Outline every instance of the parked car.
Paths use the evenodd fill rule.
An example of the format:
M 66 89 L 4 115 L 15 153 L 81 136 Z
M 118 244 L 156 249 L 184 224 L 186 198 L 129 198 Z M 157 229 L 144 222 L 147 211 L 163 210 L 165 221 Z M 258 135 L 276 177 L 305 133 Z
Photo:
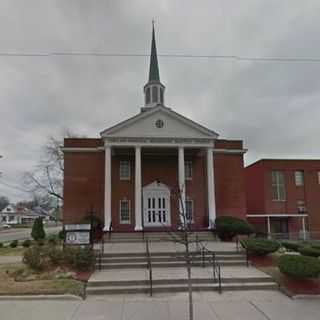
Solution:
M 7 229 L 12 227 L 10 226 L 12 225 L 7 224 L 4 224 L 0 225 L 0 227 Z

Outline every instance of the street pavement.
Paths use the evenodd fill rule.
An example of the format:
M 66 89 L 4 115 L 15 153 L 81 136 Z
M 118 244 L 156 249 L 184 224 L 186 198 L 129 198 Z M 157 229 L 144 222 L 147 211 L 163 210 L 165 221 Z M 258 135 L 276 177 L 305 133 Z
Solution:
M 8 229 L 0 229 L 0 242 L 8 242 L 14 240 L 20 240 L 31 239 L 31 228 L 12 228 Z M 56 233 L 58 233 L 62 228 L 62 226 L 49 226 L 44 228 L 47 234 Z
M 19 300 L 0 301 L 0 320 L 44 320 L 57 320 L 103 320 L 161 320 L 184 320 L 188 319 L 188 295 L 184 293 L 174 294 L 159 294 L 153 297 L 142 295 L 101 296 L 91 297 L 84 301 L 58 300 L 35 300 L 31 301 Z M 318 320 L 320 312 L 320 299 L 291 299 L 277 291 L 237 291 L 235 292 L 226 292 L 220 295 L 214 292 L 208 292 L 194 293 L 194 320 L 288 320 Z

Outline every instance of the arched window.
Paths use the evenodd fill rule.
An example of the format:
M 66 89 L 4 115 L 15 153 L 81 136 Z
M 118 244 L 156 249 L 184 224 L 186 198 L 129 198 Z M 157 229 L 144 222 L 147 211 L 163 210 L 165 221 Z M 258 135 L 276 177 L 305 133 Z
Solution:
M 150 95 L 150 88 L 149 86 L 146 90 L 146 95 L 145 100 L 146 98 L 146 104 L 149 104 L 151 99 L 149 98 L 151 98 Z
M 152 89 L 152 102 L 158 102 L 158 88 L 157 86 L 153 86 Z

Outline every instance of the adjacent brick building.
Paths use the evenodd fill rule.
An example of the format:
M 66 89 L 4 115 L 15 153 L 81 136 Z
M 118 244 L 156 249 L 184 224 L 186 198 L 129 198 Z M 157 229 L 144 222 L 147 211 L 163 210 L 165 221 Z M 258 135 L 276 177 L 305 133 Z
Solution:
M 262 159 L 245 168 L 246 184 L 247 210 L 247 216 L 250 221 L 256 225 L 256 228 L 262 232 L 268 232 L 268 220 L 269 222 L 269 231 L 272 233 L 290 233 L 292 237 L 303 237 L 303 230 L 304 228 L 311 233 L 312 237 L 320 237 L 320 160 L 293 160 L 271 159 Z

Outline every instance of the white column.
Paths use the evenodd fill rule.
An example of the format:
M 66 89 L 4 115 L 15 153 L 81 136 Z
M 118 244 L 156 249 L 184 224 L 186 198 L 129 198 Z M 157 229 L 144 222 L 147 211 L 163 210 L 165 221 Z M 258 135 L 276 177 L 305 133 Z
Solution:
M 270 222 L 270 218 L 268 215 L 267 220 L 267 237 L 270 238 L 271 238 L 271 229 Z
M 112 220 L 111 215 L 111 147 L 109 146 L 105 146 L 105 188 L 104 209 L 104 231 L 109 231 L 110 225 Z
M 302 220 L 302 226 L 303 240 L 306 240 L 306 229 L 305 222 L 305 218 L 303 215 Z
M 213 154 L 213 150 L 211 147 L 207 148 L 207 178 L 208 198 L 208 203 L 209 229 L 210 229 L 214 227 L 214 223 L 216 218 L 216 213 L 215 192 L 215 188 L 214 173 Z
M 185 210 L 186 189 L 185 186 L 185 170 L 184 151 L 184 147 L 180 146 L 178 149 L 178 175 L 179 191 L 181 198 L 180 200 L 179 198 L 179 209 L 181 215 Z M 181 220 L 181 222 L 183 222 L 183 218 L 184 217 L 180 216 Z
M 135 150 L 135 230 L 140 232 L 143 228 L 142 227 L 142 209 L 141 204 L 142 200 L 141 191 L 142 186 L 141 179 L 141 147 L 136 145 Z

